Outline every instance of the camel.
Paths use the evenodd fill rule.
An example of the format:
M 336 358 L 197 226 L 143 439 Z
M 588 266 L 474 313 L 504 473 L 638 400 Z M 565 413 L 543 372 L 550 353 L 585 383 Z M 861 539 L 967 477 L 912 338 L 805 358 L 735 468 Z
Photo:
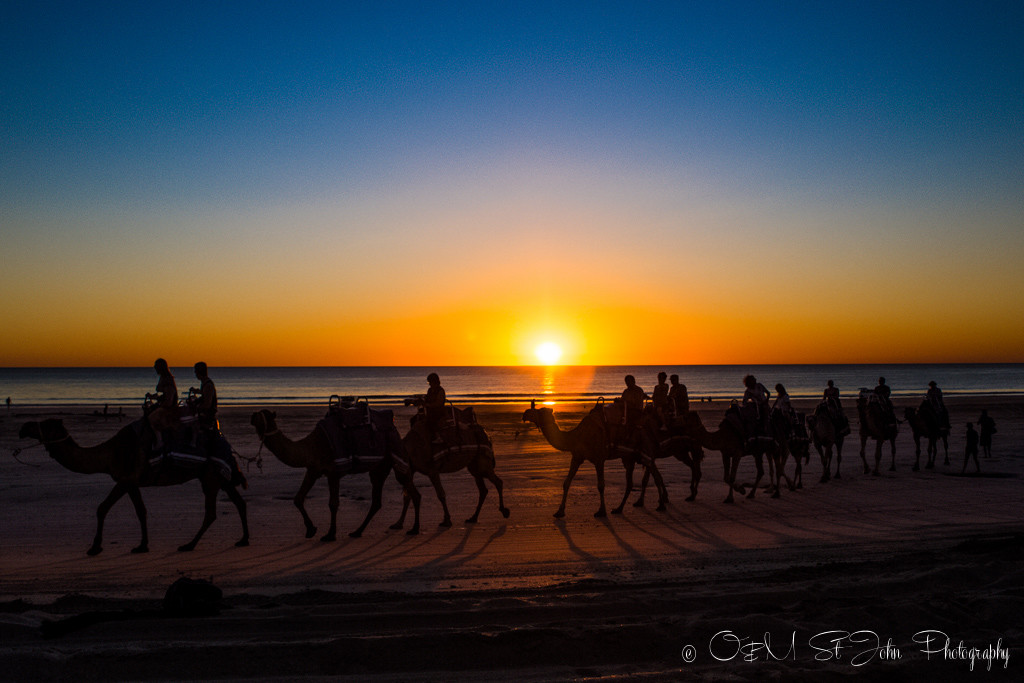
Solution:
M 773 409 L 771 413 L 771 420 L 772 432 L 777 445 L 777 450 L 774 458 L 769 457 L 769 465 L 776 464 L 778 469 L 774 479 L 775 490 L 772 497 L 778 498 L 781 481 L 784 477 L 790 490 L 802 489 L 802 473 L 803 465 L 809 461 L 809 454 L 810 442 L 803 425 L 802 414 L 796 414 L 797 424 L 792 423 L 789 417 L 779 410 Z M 786 462 L 789 456 L 793 457 L 795 464 L 795 471 L 792 480 L 785 472 Z
M 691 469 L 690 494 L 685 500 L 690 503 L 696 499 L 699 485 L 702 475 L 703 449 L 693 435 L 693 420 L 697 415 L 688 411 L 673 418 L 670 424 L 665 424 L 652 413 L 647 411 L 643 425 L 655 446 L 653 454 L 654 459 L 673 457 L 687 465 Z M 645 492 L 650 478 L 650 471 L 646 469 L 641 482 L 639 499 L 634 503 L 634 507 L 644 507 Z
M 748 455 L 754 456 L 757 472 L 757 476 L 753 486 L 747 497 L 754 498 L 758 486 L 764 475 L 763 458 L 776 458 L 778 446 L 772 439 L 757 439 L 754 444 L 749 445 L 739 425 L 727 415 L 715 432 L 707 432 L 698 414 L 694 413 L 695 417 L 692 427 L 693 433 L 702 447 L 721 452 L 723 461 L 724 479 L 730 489 L 724 503 L 734 503 L 734 490 L 743 496 L 746 487 L 736 484 L 737 471 L 741 459 Z
M 840 469 L 842 449 L 846 435 L 823 400 L 817 405 L 813 414 L 806 419 L 807 427 L 814 445 L 821 459 L 823 467 L 823 473 L 820 482 L 825 483 L 831 479 L 831 464 L 834 447 L 836 460 L 835 479 L 841 479 Z
M 111 438 L 95 446 L 85 447 L 78 445 L 59 419 L 27 422 L 20 428 L 19 437 L 37 439 L 57 462 L 71 471 L 86 474 L 108 474 L 114 481 L 116 486 L 97 508 L 97 527 L 93 542 L 86 554 L 93 557 L 102 551 L 103 529 L 106 515 L 116 502 L 127 494 L 132 502 L 141 528 L 141 540 L 139 545 L 131 549 L 132 553 L 148 553 L 147 513 L 140 491 L 142 487 L 178 485 L 197 478 L 200 482 L 205 500 L 205 514 L 200 528 L 191 541 L 177 548 L 183 552 L 192 551 L 216 518 L 216 499 L 218 491 L 224 491 L 235 506 L 241 520 L 243 535 L 235 545 L 239 547 L 249 546 L 249 534 L 245 502 L 234 484 L 223 480 L 214 466 L 208 465 L 201 469 L 174 467 L 152 467 L 141 446 L 140 434 L 149 423 L 144 418 L 121 429 Z
M 436 448 L 432 447 L 431 438 L 424 421 L 418 421 L 402 440 L 405 453 L 412 470 L 428 476 L 442 505 L 444 517 L 440 527 L 451 527 L 452 523 L 439 474 L 467 469 L 474 478 L 479 492 L 478 504 L 474 513 L 465 523 L 476 523 L 488 492 L 483 479 L 491 481 L 497 491 L 499 510 L 505 519 L 511 515 L 503 500 L 503 482 L 495 473 L 495 458 L 491 441 L 481 426 L 474 422 L 465 426 L 466 428 L 453 427 L 446 431 L 458 429 L 458 433 L 473 439 L 472 443 L 436 444 Z M 409 504 L 409 497 L 404 497 L 402 515 L 392 528 L 402 529 Z
M 923 436 L 927 441 L 926 451 L 927 455 L 926 469 L 934 468 L 937 451 L 937 443 L 941 438 L 944 448 L 945 459 L 943 464 L 948 467 L 950 463 L 948 452 L 948 430 L 944 429 L 939 418 L 930 403 L 926 399 L 917 410 L 911 407 L 904 408 L 905 421 L 910 424 L 915 444 L 915 463 L 912 469 L 916 472 L 920 470 L 921 440 Z
M 645 453 L 643 448 L 632 444 L 617 444 L 610 439 L 602 401 L 584 417 L 578 425 L 569 431 L 562 431 L 556 423 L 552 409 L 545 407 L 537 408 L 535 402 L 523 413 L 522 421 L 535 423 L 551 446 L 557 450 L 571 453 L 569 471 L 563 483 L 563 495 L 559 507 L 554 516 L 559 519 L 564 517 L 568 492 L 574 477 L 584 461 L 592 462 L 596 471 L 600 506 L 593 516 L 600 518 L 607 516 L 604 493 L 605 486 L 604 471 L 605 461 L 613 457 L 620 458 L 626 470 L 626 492 L 620 505 L 611 511 L 614 515 L 621 513 L 633 487 L 633 472 L 636 461 L 640 462 L 652 470 L 659 490 L 659 511 L 666 509 L 664 484 L 653 460 Z
M 895 471 L 895 442 L 898 431 L 898 426 L 894 416 L 888 415 L 877 400 L 872 400 L 868 392 L 862 391 L 858 397 L 857 404 L 860 426 L 860 437 L 861 443 L 860 454 L 864 467 L 864 474 L 870 473 L 875 476 L 879 476 L 879 467 L 882 455 L 882 446 L 887 440 L 890 444 L 892 462 L 889 471 Z M 875 466 L 873 470 L 869 467 L 865 455 L 866 445 L 869 438 L 876 440 Z
M 339 485 L 341 476 L 347 474 L 369 473 L 372 489 L 371 505 L 361 525 L 348 535 L 353 538 L 360 537 L 372 518 L 381 507 L 383 486 L 393 466 L 397 478 L 414 505 L 414 524 L 407 534 L 414 535 L 419 532 L 420 495 L 413 482 L 412 473 L 397 450 L 401 447 L 396 432 L 389 436 L 389 446 L 394 442 L 394 450 L 390 449 L 386 457 L 369 467 L 362 466 L 343 472 L 335 462 L 335 454 L 326 435 L 318 428 L 302 439 L 294 441 L 283 434 L 277 426 L 275 412 L 265 409 L 253 413 L 250 420 L 261 442 L 286 466 L 306 469 L 305 476 L 293 501 L 300 512 L 305 526 L 305 538 L 311 538 L 318 532 L 304 506 L 305 498 L 312 487 L 321 476 L 327 477 L 329 492 L 330 528 L 320 540 L 324 542 L 336 541 L 337 534 L 337 514 L 339 506 Z

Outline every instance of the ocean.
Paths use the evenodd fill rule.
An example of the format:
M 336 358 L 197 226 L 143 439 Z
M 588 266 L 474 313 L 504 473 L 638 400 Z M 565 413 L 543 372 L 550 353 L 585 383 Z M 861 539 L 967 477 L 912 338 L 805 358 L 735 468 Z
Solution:
M 833 379 L 844 397 L 854 397 L 860 387 L 875 387 L 879 376 L 885 376 L 895 396 L 923 396 L 933 379 L 946 395 L 1024 395 L 1024 364 L 870 364 L 861 365 L 669 366 L 371 367 L 210 367 L 221 405 L 325 405 L 332 395 L 363 397 L 375 404 L 395 404 L 408 396 L 426 392 L 426 374 L 437 371 L 449 398 L 456 403 L 525 403 L 533 399 L 557 402 L 579 402 L 620 395 L 625 374 L 633 374 L 641 387 L 650 394 L 659 371 L 679 375 L 692 400 L 741 398 L 743 392 L 742 377 L 750 372 L 774 394 L 775 383 L 782 383 L 793 398 L 820 397 L 828 379 Z M 57 406 L 79 404 L 116 407 L 138 407 L 147 392 L 154 391 L 158 377 L 151 367 L 139 368 L 0 368 L 0 401 L 9 396 L 13 405 Z M 182 398 L 198 383 L 191 368 L 172 368 Z

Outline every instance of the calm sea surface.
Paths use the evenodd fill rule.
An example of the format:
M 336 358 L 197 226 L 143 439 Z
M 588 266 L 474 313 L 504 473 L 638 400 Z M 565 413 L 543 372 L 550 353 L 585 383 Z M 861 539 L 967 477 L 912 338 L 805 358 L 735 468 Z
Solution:
M 1024 364 L 902 364 L 890 365 L 653 366 L 484 367 L 211 367 L 210 374 L 217 386 L 219 399 L 223 405 L 297 405 L 326 403 L 331 395 L 365 397 L 373 403 L 395 403 L 407 396 L 426 392 L 426 374 L 437 371 L 451 401 L 466 403 L 516 403 L 538 398 L 550 401 L 576 401 L 617 396 L 624 389 L 623 376 L 633 374 L 642 388 L 650 393 L 659 371 L 678 374 L 692 398 L 730 399 L 743 396 L 742 376 L 751 372 L 774 393 L 775 383 L 782 383 L 794 398 L 820 396 L 828 379 L 833 379 L 844 396 L 854 396 L 860 387 L 873 387 L 883 375 L 896 396 L 924 395 L 929 381 L 935 380 L 946 395 L 1024 395 Z M 14 405 L 59 405 L 78 404 L 122 406 L 138 406 L 147 392 L 155 390 L 157 376 L 151 367 L 141 368 L 0 368 L 0 401 L 9 396 Z M 172 368 L 181 396 L 199 384 L 190 368 Z

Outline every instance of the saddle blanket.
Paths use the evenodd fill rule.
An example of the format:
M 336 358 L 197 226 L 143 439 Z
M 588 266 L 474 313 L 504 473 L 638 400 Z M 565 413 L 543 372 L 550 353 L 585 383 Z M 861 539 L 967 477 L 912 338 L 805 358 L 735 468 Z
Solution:
M 393 412 L 389 410 L 371 410 L 365 404 L 355 407 L 332 408 L 328 413 L 317 425 L 329 442 L 336 464 L 349 470 L 357 465 L 371 467 L 389 454 L 389 450 L 397 450 L 394 446 L 399 440 L 393 417 Z

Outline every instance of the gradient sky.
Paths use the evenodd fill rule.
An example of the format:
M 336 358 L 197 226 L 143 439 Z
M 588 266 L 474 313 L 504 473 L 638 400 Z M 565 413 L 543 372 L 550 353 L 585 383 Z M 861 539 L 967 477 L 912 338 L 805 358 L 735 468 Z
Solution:
M 1024 2 L 868 2 L 377 2 L 5 3 L 0 11 L 0 365 L 148 365 L 159 355 L 178 367 L 202 359 L 213 365 L 455 365 L 536 363 L 532 350 L 543 340 L 561 344 L 568 364 L 1024 361 Z

